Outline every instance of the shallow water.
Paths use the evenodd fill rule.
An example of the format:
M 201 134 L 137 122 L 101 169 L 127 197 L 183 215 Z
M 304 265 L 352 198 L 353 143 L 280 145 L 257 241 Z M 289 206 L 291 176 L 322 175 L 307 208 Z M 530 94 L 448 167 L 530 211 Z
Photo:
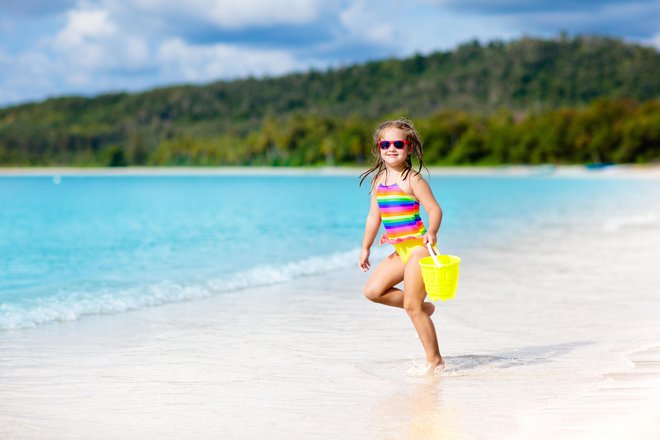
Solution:
M 357 188 L 357 176 L 73 176 L 55 178 L 48 176 L 1 176 L 0 186 L 0 330 L 73 320 L 85 315 L 111 313 L 212 296 L 237 289 L 280 282 L 353 265 L 362 234 L 369 196 L 366 188 Z M 524 252 L 534 252 L 534 238 L 556 241 L 557 245 L 580 246 L 569 239 L 589 231 L 608 236 L 632 229 L 658 230 L 657 182 L 619 179 L 587 179 L 544 177 L 431 177 L 431 185 L 446 214 L 439 237 L 442 251 L 478 257 L 505 247 L 530 243 Z M 480 252 L 484 246 L 494 247 L 487 253 Z M 376 257 L 390 251 L 376 249 Z

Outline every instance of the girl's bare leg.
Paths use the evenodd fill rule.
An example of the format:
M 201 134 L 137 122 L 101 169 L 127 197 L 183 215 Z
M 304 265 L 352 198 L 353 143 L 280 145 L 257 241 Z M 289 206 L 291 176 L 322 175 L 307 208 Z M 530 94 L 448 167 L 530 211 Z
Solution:
M 374 302 L 396 307 L 403 308 L 403 292 L 399 289 L 392 287 L 403 281 L 404 270 L 404 266 L 399 256 L 395 252 L 380 262 L 365 285 L 364 292 L 365 297 Z
M 382 261 L 374 270 L 365 287 L 364 294 L 369 300 L 386 305 L 400 308 L 404 308 L 404 295 L 403 290 L 393 287 L 404 280 L 404 266 L 399 256 L 395 252 Z M 423 311 L 429 316 L 433 314 L 435 307 L 432 303 L 428 302 L 423 304 Z
M 423 345 L 426 355 L 426 359 L 430 370 L 438 366 L 445 365 L 439 351 L 436 331 L 433 323 L 429 316 L 423 309 L 424 300 L 426 293 L 419 265 L 419 259 L 428 256 L 428 251 L 422 247 L 414 251 L 404 268 L 404 308 L 412 321 Z

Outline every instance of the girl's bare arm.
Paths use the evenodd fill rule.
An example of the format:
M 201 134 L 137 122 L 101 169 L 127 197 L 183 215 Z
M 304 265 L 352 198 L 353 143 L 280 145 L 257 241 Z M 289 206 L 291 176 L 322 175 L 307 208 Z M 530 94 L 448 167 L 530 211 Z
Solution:
M 372 190 L 370 208 L 366 221 L 361 253 L 360 252 L 359 266 L 363 271 L 367 271 L 370 267 L 369 256 L 371 247 L 377 235 L 381 223 L 381 219 L 376 197 L 375 190 Z
M 435 244 L 437 241 L 437 234 L 441 224 L 443 214 L 440 206 L 435 198 L 429 185 L 419 174 L 411 179 L 411 189 L 414 195 L 420 202 L 427 213 L 429 218 L 429 222 L 426 233 L 423 238 L 425 244 Z

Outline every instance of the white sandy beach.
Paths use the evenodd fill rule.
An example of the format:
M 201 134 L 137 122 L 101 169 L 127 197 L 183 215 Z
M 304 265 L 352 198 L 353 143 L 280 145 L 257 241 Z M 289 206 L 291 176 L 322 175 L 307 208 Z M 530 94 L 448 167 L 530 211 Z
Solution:
M 242 291 L 221 297 L 110 316 L 94 316 L 75 322 L 0 333 L 1 384 L 0 389 L 0 437 L 9 439 L 213 438 L 238 439 L 256 438 L 439 439 L 537 438 L 654 439 L 660 432 L 658 405 L 660 394 L 660 348 L 629 354 L 630 363 L 600 378 L 595 377 L 575 395 L 564 398 L 565 387 L 547 388 L 547 382 L 568 377 L 561 363 L 561 352 L 571 352 L 570 343 L 536 347 L 535 359 L 518 358 L 496 342 L 484 345 L 483 338 L 495 336 L 478 329 L 457 334 L 467 309 L 459 302 L 440 304 L 436 320 L 449 373 L 433 378 L 410 376 L 407 371 L 423 358 L 404 313 L 371 305 L 356 291 L 364 277 L 354 271 L 343 271 L 272 287 Z M 533 369 L 532 363 L 556 362 L 559 357 L 559 365 Z M 299 311 L 295 319 L 285 319 L 292 311 Z M 278 300 L 286 292 L 287 302 Z

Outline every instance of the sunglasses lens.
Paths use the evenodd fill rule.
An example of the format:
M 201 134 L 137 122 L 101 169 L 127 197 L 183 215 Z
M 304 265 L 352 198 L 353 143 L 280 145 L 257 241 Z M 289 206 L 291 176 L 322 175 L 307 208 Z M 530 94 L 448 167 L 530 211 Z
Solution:
M 396 149 L 403 149 L 405 145 L 407 142 L 403 140 L 387 141 L 389 140 L 380 140 L 378 144 L 381 149 L 384 150 L 389 149 L 390 145 L 394 145 Z

